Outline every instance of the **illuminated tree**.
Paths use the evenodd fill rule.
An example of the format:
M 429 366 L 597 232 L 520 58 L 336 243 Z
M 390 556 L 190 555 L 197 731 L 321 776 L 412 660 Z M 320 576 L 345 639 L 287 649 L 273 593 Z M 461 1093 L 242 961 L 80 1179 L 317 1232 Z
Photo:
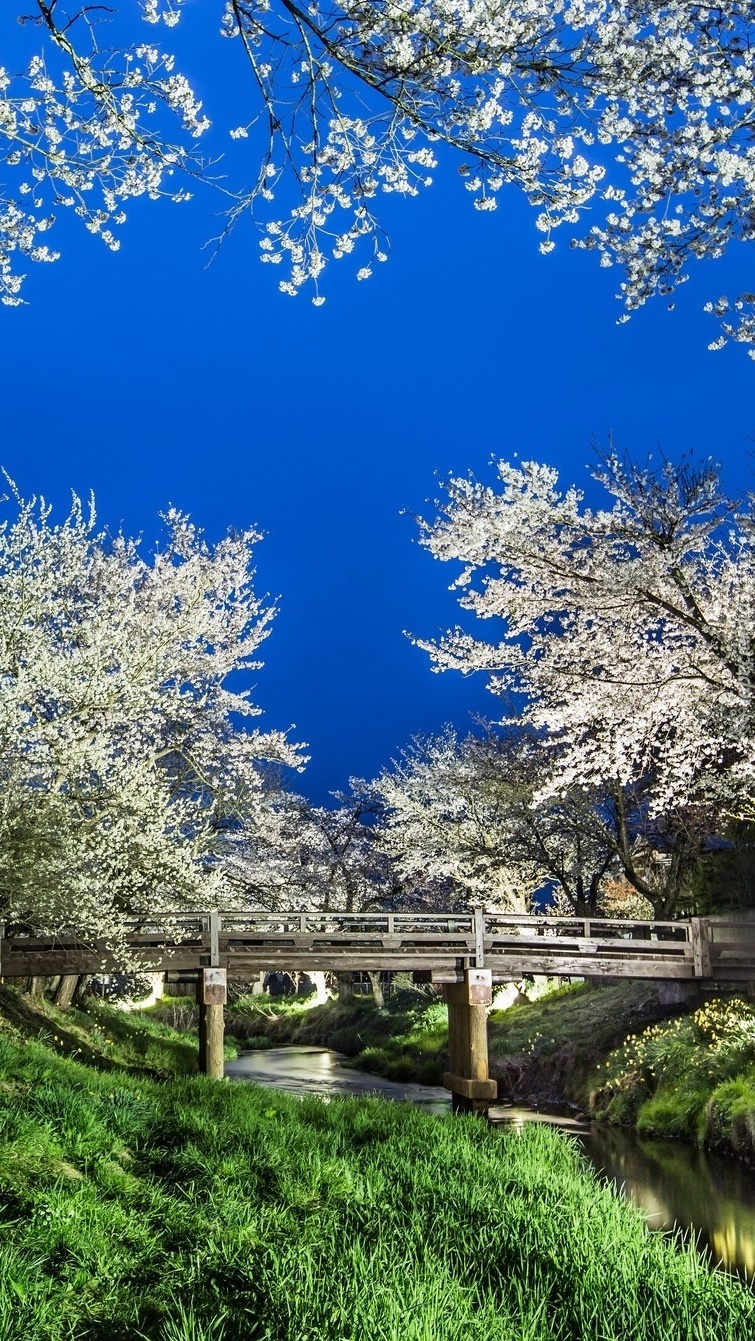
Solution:
M 97 530 L 93 506 L 87 515 L 76 497 L 66 520 L 54 525 L 45 502 L 16 498 L 16 515 L 3 523 L 0 536 L 0 902 L 5 917 L 53 929 L 64 926 L 113 938 L 124 913 L 147 915 L 176 907 L 205 909 L 224 902 L 223 856 L 238 827 L 264 831 L 271 823 L 262 767 L 270 759 L 294 766 L 302 761 L 281 733 L 251 730 L 248 720 L 257 713 L 246 690 L 227 687 L 230 674 L 259 666 L 256 655 L 275 611 L 254 597 L 250 564 L 256 531 L 230 535 L 211 548 L 186 518 L 173 510 L 165 516 L 167 543 L 148 560 L 140 555 L 138 542 Z
M 721 257 L 731 243 L 753 239 L 753 2 L 744 0 L 717 6 L 689 0 L 434 0 L 328 0 L 300 6 L 295 0 L 227 0 L 217 8 L 220 31 L 238 51 L 250 74 L 250 98 L 237 123 L 221 129 L 251 163 L 251 186 L 233 187 L 234 159 L 222 171 L 229 226 L 250 210 L 262 228 L 261 259 L 285 265 L 280 287 L 289 294 L 307 285 L 320 303 L 319 280 L 329 259 L 353 255 L 359 279 L 387 255 L 377 204 L 384 193 L 413 196 L 454 165 L 477 210 L 493 210 L 503 188 L 517 185 L 536 209 L 541 251 L 550 252 L 565 225 L 573 244 L 597 250 L 602 265 L 620 268 L 619 292 L 627 315 L 656 293 L 670 295 L 696 259 Z M 21 35 L 7 35 L 8 63 L 0 73 L 0 134 L 7 184 L 0 211 L 0 269 L 5 302 L 19 302 L 19 262 L 55 259 L 46 239 L 56 213 L 68 206 L 112 248 L 131 201 L 138 197 L 186 199 L 195 178 L 209 175 L 195 148 L 210 124 L 187 79 L 155 40 L 156 29 L 178 23 L 182 0 L 141 0 L 118 11 L 87 4 L 64 12 L 58 0 L 28 0 Z M 746 293 L 708 305 L 722 320 L 722 336 L 752 343 L 755 336 L 753 295 Z
M 502 634 L 491 641 L 457 629 L 436 645 L 425 643 L 439 669 L 485 670 L 493 693 L 525 702 L 518 718 L 557 751 L 558 769 L 541 794 L 554 796 L 577 786 L 642 805 L 644 826 L 690 836 L 689 856 L 717 819 L 751 815 L 755 741 L 755 562 L 752 506 L 739 506 L 722 496 L 715 467 L 665 463 L 655 472 L 609 455 L 595 474 L 612 499 L 608 509 L 589 509 L 576 489 L 558 492 L 556 471 L 533 463 L 498 465 L 499 489 L 461 478 L 448 481 L 448 498 L 435 522 L 423 524 L 422 541 L 436 557 L 462 564 L 455 584 L 462 605 L 482 619 L 502 620 Z M 631 843 L 622 839 L 625 873 L 631 877 Z M 616 811 L 617 834 L 630 833 L 625 814 Z

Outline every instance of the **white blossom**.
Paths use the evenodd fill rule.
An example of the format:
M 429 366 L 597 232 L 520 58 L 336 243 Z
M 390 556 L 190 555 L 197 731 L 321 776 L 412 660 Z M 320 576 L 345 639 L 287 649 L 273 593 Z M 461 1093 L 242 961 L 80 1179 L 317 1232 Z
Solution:
M 498 489 L 459 477 L 447 483 L 448 500 L 434 522 L 422 524 L 422 543 L 438 558 L 462 564 L 453 585 L 463 606 L 482 620 L 495 620 L 503 632 L 491 640 L 457 629 L 437 644 L 424 642 L 437 668 L 486 671 L 493 693 L 524 704 L 518 717 L 559 752 L 559 785 L 645 787 L 647 810 L 658 817 L 696 807 L 735 817 L 751 813 L 755 764 L 755 529 L 752 505 L 738 506 L 721 496 L 716 468 L 709 462 L 664 463 L 656 473 L 609 454 L 596 475 L 613 499 L 607 511 L 587 508 L 578 490 L 559 491 L 556 470 L 534 463 L 498 463 Z
M 126 220 L 121 204 L 132 197 L 188 199 L 186 187 L 171 180 L 175 171 L 192 172 L 198 168 L 192 144 L 210 125 L 186 78 L 174 70 L 174 57 L 140 41 L 121 49 L 99 44 L 95 11 L 90 7 L 58 26 L 55 5 L 34 4 L 41 17 L 40 25 L 24 24 L 23 33 L 36 45 L 46 37 L 45 50 L 31 51 L 25 70 L 12 78 L 4 71 L 0 86 L 0 155 L 8 171 L 4 185 L 5 199 L 0 200 L 0 299 L 7 305 L 19 305 L 24 263 L 56 260 L 58 254 L 39 244 L 38 234 L 52 226 L 60 209 L 70 209 L 113 251 L 119 246 L 113 228 Z M 178 3 L 159 5 L 156 0 L 142 0 L 142 19 L 172 28 L 179 18 Z M 32 202 L 27 188 L 29 176 L 39 185 Z M 171 119 L 177 139 L 171 139 Z
M 256 840 L 272 825 L 264 774 L 269 762 L 297 767 L 302 761 L 281 732 L 252 730 L 250 719 L 259 713 L 245 689 L 228 685 L 229 676 L 258 667 L 257 651 L 268 632 L 275 608 L 259 601 L 252 590 L 250 562 L 256 531 L 230 535 L 211 548 L 183 514 L 171 509 L 166 515 L 167 543 L 146 560 L 135 541 L 97 529 L 93 509 L 87 514 L 76 497 L 65 521 L 54 525 L 44 500 L 25 502 L 14 494 L 15 512 L 0 525 L 0 905 L 6 918 L 115 939 L 123 913 L 144 916 L 166 910 L 228 905 L 221 861 L 230 841 L 241 832 Z
M 413 197 L 431 185 L 430 169 L 445 171 L 450 149 L 477 211 L 492 211 L 503 187 L 517 186 L 533 205 L 549 251 L 557 228 L 569 228 L 573 244 L 593 250 L 615 269 L 626 317 L 656 293 L 666 296 L 685 279 L 692 261 L 721 257 L 732 243 L 752 240 L 755 223 L 755 157 L 750 130 L 755 87 L 755 0 L 731 0 L 718 8 L 695 0 L 589 0 L 399 0 L 336 0 L 306 9 L 284 0 L 225 0 L 220 31 L 251 76 L 249 114 L 226 133 L 262 154 L 256 181 L 236 191 L 224 166 L 222 190 L 232 199 L 227 228 L 252 211 L 259 225 L 278 224 L 273 254 L 288 268 L 283 291 L 295 294 L 318 280 L 325 260 L 364 251 L 357 273 L 386 252 L 377 211 L 381 195 Z M 20 271 L 27 260 L 53 259 L 37 246 L 40 222 L 68 203 L 87 224 L 131 196 L 186 198 L 170 174 L 208 175 L 193 144 L 210 124 L 185 75 L 155 41 L 110 46 L 98 36 L 105 15 L 89 5 L 63 22 L 55 6 L 30 0 L 40 22 L 23 24 L 21 40 L 29 45 L 25 72 L 0 71 L 0 149 L 9 173 L 0 210 L 0 287 L 5 302 L 19 302 Z M 179 20 L 179 1 L 144 0 L 118 17 L 119 33 L 145 19 L 153 35 Z M 731 298 L 724 338 L 755 345 L 755 318 L 746 294 Z M 29 178 L 40 182 L 39 207 L 19 192 Z

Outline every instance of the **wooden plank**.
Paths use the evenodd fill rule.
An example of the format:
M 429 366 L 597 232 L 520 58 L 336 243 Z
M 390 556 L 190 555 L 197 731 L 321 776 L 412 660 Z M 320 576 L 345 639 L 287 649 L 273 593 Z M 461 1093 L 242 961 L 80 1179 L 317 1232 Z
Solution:
M 707 919 L 697 918 L 691 918 L 691 943 L 693 954 L 694 973 L 696 977 L 709 977 L 711 969 L 711 946 L 710 937 L 707 930 Z
M 495 981 L 514 981 L 526 974 L 537 974 L 559 976 L 590 976 L 650 978 L 655 979 L 688 979 L 694 977 L 693 966 L 688 959 L 671 960 L 586 958 L 578 955 L 506 956 L 488 957 L 487 964 L 493 971 Z

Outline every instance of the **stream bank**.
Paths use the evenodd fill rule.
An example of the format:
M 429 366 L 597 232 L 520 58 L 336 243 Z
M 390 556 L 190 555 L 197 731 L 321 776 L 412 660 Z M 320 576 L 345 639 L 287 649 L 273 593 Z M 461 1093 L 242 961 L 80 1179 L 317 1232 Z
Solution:
M 709 1252 L 711 1260 L 752 1280 L 755 1275 L 755 1175 L 738 1162 L 673 1142 L 642 1139 L 632 1131 L 520 1107 L 493 1105 L 489 1115 L 491 1126 L 521 1132 L 533 1122 L 549 1124 L 576 1140 L 593 1168 L 642 1211 L 650 1229 L 692 1233 Z M 390 1100 L 418 1105 L 426 1112 L 450 1116 L 451 1096 L 441 1088 L 391 1081 L 345 1066 L 339 1053 L 311 1046 L 292 1046 L 245 1053 L 226 1065 L 226 1075 L 235 1081 L 247 1081 L 301 1098 L 313 1094 L 330 1101 L 338 1097 L 371 1094 Z
M 498 1081 L 500 1101 L 549 1110 L 566 1107 L 609 1124 L 634 1128 L 645 1138 L 678 1138 L 755 1166 L 755 1003 L 738 998 L 670 999 L 668 985 L 645 982 L 617 982 L 607 986 L 567 985 L 538 998 L 489 1013 L 490 1074 Z M 229 1007 L 226 1026 L 242 1048 L 321 1046 L 345 1054 L 348 1065 L 392 1081 L 439 1085 L 447 1065 L 447 1012 L 438 996 L 402 988 L 379 1010 L 370 998 L 331 1002 L 309 1009 L 292 999 L 242 997 Z M 162 1003 L 158 1015 L 174 1025 L 181 1011 L 185 1027 L 192 1027 L 192 1008 L 184 1003 Z

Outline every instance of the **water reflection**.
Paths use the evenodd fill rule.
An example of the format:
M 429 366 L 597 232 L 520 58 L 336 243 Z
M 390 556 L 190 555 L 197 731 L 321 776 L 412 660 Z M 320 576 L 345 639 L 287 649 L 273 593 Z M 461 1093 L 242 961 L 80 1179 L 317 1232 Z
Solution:
M 491 1108 L 491 1120 L 521 1130 L 526 1122 L 547 1122 L 558 1126 L 579 1141 L 590 1162 L 643 1211 L 652 1229 L 693 1231 L 709 1250 L 712 1260 L 751 1279 L 755 1278 L 755 1175 L 736 1161 L 705 1154 L 682 1143 L 641 1140 L 628 1131 L 595 1126 L 579 1118 L 537 1113 L 525 1108 L 502 1106 Z M 248 1053 L 225 1065 L 226 1075 L 299 1094 L 317 1094 L 323 1097 L 376 1094 L 388 1099 L 420 1103 L 429 1112 L 450 1113 L 450 1095 L 440 1087 L 396 1083 L 344 1067 L 339 1054 L 316 1047 L 288 1047 Z
M 697 1232 L 700 1243 L 708 1247 L 712 1260 L 755 1279 L 755 1175 L 736 1161 L 706 1154 L 682 1143 L 642 1140 L 627 1132 L 593 1127 L 587 1134 L 580 1134 L 579 1139 L 592 1163 L 615 1183 L 646 1214 L 650 1228 L 668 1230 L 678 1227 Z

